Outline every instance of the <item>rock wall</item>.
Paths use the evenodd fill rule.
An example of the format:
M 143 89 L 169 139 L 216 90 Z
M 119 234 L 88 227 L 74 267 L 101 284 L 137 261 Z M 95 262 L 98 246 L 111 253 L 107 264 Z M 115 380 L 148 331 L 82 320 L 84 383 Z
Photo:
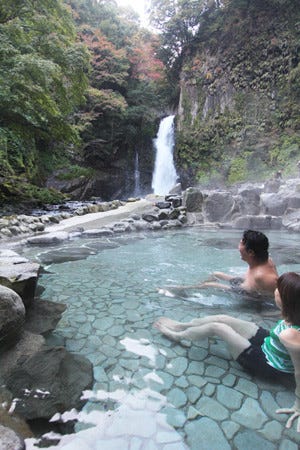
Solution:
M 285 2 L 284 7 L 272 8 L 265 1 L 260 4 L 248 2 L 248 7 L 229 9 L 210 19 L 210 23 L 203 30 L 204 36 L 187 49 L 180 77 L 180 99 L 177 118 L 176 143 L 176 164 L 184 189 L 199 182 L 216 186 L 227 182 L 231 183 L 263 179 L 280 169 L 289 174 L 295 173 L 295 164 L 300 158 L 299 107 L 299 87 L 296 75 L 299 69 L 300 10 L 289 10 L 289 2 Z
M 125 199 L 134 195 L 148 194 L 151 190 L 151 185 L 155 154 L 152 139 L 148 137 L 129 150 L 123 149 L 115 153 L 106 153 L 101 150 L 101 140 L 95 140 L 87 143 L 83 151 L 83 159 L 79 164 L 91 169 L 89 176 L 81 176 L 68 179 L 68 169 L 60 169 L 53 173 L 48 179 L 46 183 L 46 188 L 53 188 L 67 195 L 70 199 L 79 200 L 85 200 L 95 197 L 101 198 L 102 201 L 109 201 L 117 199 Z M 136 186 L 136 174 L 138 170 L 138 186 Z
M 247 183 L 237 186 L 231 190 L 207 190 L 195 187 L 189 188 L 184 192 L 183 199 L 183 205 L 186 209 L 187 221 L 189 225 L 212 224 L 222 227 L 241 229 L 276 230 L 283 229 L 296 232 L 300 232 L 300 178 L 283 181 L 279 180 L 270 180 L 265 183 Z

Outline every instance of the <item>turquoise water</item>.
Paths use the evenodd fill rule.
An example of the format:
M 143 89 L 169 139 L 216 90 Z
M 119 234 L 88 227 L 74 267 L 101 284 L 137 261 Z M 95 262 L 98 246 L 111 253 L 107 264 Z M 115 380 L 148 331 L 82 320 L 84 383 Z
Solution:
M 64 250 L 68 247 L 88 249 L 90 254 L 86 259 L 46 265 L 47 273 L 42 275 L 39 284 L 45 288 L 42 298 L 65 303 L 68 307 L 48 343 L 63 343 L 69 351 L 84 354 L 94 365 L 95 384 L 92 392 L 83 393 L 89 399 L 82 412 L 65 414 L 65 420 L 75 415 L 78 421 L 75 434 L 63 437 L 55 448 L 71 449 L 132 450 L 228 449 L 297 448 L 300 441 L 294 426 L 290 431 L 284 428 L 287 416 L 275 414 L 275 408 L 291 406 L 293 399 L 293 391 L 283 386 L 260 381 L 243 372 L 237 363 L 232 361 L 223 343 L 216 338 L 196 343 L 172 343 L 151 326 L 157 318 L 165 315 L 184 322 L 196 316 L 220 313 L 227 313 L 256 322 L 266 327 L 272 326 L 279 316 L 271 300 L 262 306 L 231 294 L 209 290 L 181 291 L 173 297 L 159 294 L 158 288 L 168 285 L 195 284 L 207 278 L 213 270 L 237 274 L 243 274 L 247 266 L 240 258 L 237 248 L 241 233 L 234 231 L 203 231 L 193 229 L 121 236 L 111 239 L 116 247 L 103 249 L 108 241 L 103 239 L 75 240 L 61 246 Z M 297 249 L 300 236 L 270 231 L 271 255 L 280 273 L 290 270 L 300 271 L 300 253 Z M 54 249 L 24 248 L 24 254 L 31 259 L 50 260 L 44 256 Z M 27 448 L 33 443 L 28 441 Z

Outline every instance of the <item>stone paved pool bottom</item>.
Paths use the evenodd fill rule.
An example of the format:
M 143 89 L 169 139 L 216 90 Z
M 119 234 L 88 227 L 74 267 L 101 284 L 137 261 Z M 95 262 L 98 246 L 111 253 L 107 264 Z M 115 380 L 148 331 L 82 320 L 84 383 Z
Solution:
M 50 341 L 65 344 L 68 350 L 82 353 L 94 363 L 95 384 L 92 392 L 84 392 L 84 396 L 89 399 L 82 411 L 66 413 L 61 419 L 77 418 L 76 433 L 70 436 L 64 436 L 59 444 L 49 448 L 116 450 L 244 449 L 264 449 L 295 450 L 299 448 L 300 438 L 294 426 L 289 430 L 284 427 L 288 416 L 275 414 L 276 408 L 290 406 L 294 400 L 293 391 L 285 386 L 262 381 L 247 374 L 230 357 L 223 342 L 215 338 L 195 343 L 185 342 L 181 344 L 171 342 L 152 327 L 153 322 L 162 315 L 185 321 L 197 316 L 220 313 L 227 313 L 254 321 L 265 327 L 271 327 L 277 319 L 272 316 L 275 310 L 271 307 L 258 311 L 255 306 L 224 294 L 218 294 L 207 291 L 187 299 L 160 296 L 156 288 L 168 284 L 190 284 L 206 278 L 213 270 L 242 273 L 245 269 L 236 249 L 240 232 L 202 232 L 191 230 L 186 232 L 170 232 L 119 239 L 120 247 L 99 251 L 85 260 L 52 265 L 47 268 L 49 272 L 41 277 L 41 283 L 46 289 L 42 297 L 68 304 L 68 308 Z M 276 262 L 280 273 L 289 270 L 300 270 L 299 264 L 285 265 L 283 261 Z M 95 240 L 85 241 L 79 240 L 76 244 L 92 247 L 100 244 Z M 283 238 L 283 246 L 295 245 L 296 237 Z M 279 243 L 283 236 L 273 234 L 274 242 Z M 30 250 L 31 255 L 45 250 Z M 32 445 L 28 440 L 27 449 Z

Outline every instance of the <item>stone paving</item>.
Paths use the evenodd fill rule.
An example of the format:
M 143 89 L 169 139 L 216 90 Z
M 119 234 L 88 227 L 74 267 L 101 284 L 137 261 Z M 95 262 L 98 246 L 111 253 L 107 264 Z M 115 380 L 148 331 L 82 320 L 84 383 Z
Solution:
M 102 347 L 94 356 L 96 382 L 93 392 L 85 392 L 85 398 L 91 398 L 81 413 L 75 416 L 80 423 L 76 428 L 77 432 L 75 436 L 64 437 L 58 448 L 74 449 L 82 445 L 82 449 L 116 450 L 121 449 L 159 449 L 163 450 L 198 449 L 264 449 L 297 450 L 300 439 L 294 429 L 288 430 L 284 428 L 286 416 L 276 414 L 275 409 L 293 404 L 293 392 L 277 384 L 271 385 L 253 378 L 243 372 L 238 364 L 231 360 L 223 344 L 219 341 L 212 339 L 206 342 L 180 345 L 171 343 L 154 331 L 150 338 L 149 332 L 137 331 L 132 337 L 118 340 L 118 331 L 124 336 L 124 330 L 118 321 L 108 322 L 103 317 L 103 322 L 99 319 L 94 320 L 95 328 L 87 330 L 88 334 L 80 340 L 89 340 L 89 345 L 98 346 L 99 330 L 110 328 L 110 336 L 102 339 Z M 78 351 L 81 344 L 77 341 L 71 346 Z M 85 424 L 94 425 L 84 431 Z M 66 419 L 71 418 L 66 414 Z
M 183 321 L 209 313 L 220 313 L 213 308 L 204 310 L 195 303 L 163 297 L 146 281 L 154 268 L 150 264 L 146 272 L 141 262 L 143 252 L 139 253 L 139 247 L 135 249 L 137 261 L 132 261 L 124 246 L 120 256 L 123 265 L 115 270 L 123 271 L 123 278 L 117 280 L 111 271 L 114 264 L 105 255 L 88 257 L 83 267 L 83 261 L 53 265 L 48 268 L 49 272 L 42 276 L 41 284 L 46 286 L 45 297 L 68 304 L 68 308 L 57 330 L 48 342 L 66 344 L 67 349 L 86 355 L 94 364 L 95 385 L 93 391 L 82 393 L 88 401 L 81 412 L 71 411 L 52 419 L 66 421 L 77 418 L 76 433 L 62 437 L 60 443 L 49 447 L 67 450 L 206 450 L 224 450 L 228 449 L 245 450 L 298 450 L 300 442 L 295 423 L 291 429 L 284 428 L 288 416 L 275 414 L 276 408 L 292 406 L 294 399 L 293 388 L 263 381 L 246 374 L 237 363 L 231 359 L 223 342 L 214 338 L 195 343 L 185 342 L 173 343 L 151 326 L 159 316 L 164 315 Z M 254 321 L 268 328 L 278 319 L 250 311 L 230 311 L 230 314 Z M 33 440 L 27 440 L 27 449 L 35 448 Z

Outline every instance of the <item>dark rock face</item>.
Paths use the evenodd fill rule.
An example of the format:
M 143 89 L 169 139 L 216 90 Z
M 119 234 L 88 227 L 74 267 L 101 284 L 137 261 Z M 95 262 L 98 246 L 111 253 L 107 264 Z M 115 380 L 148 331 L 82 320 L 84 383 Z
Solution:
M 244 189 L 240 189 L 238 192 L 239 210 L 240 210 L 242 214 L 250 214 L 255 215 L 259 214 L 260 210 L 260 199 L 261 189 L 257 188 L 251 188 L 247 187 Z
M 45 300 L 34 299 L 35 300 L 31 307 L 27 310 L 26 316 L 25 329 L 33 333 L 44 335 L 55 329 L 57 324 L 61 318 L 62 314 L 66 309 L 66 305 Z
M 202 211 L 203 199 L 204 201 L 203 195 L 201 190 L 196 188 L 191 187 L 187 189 L 184 193 L 183 198 L 183 203 L 185 206 L 187 210 L 187 212 L 198 212 Z
M 84 167 L 92 169 L 90 176 L 81 176 L 77 178 L 68 180 L 61 180 L 60 175 L 68 173 L 65 169 L 54 172 L 52 176 L 47 179 L 46 187 L 56 189 L 76 200 L 85 200 L 95 196 L 100 198 L 105 201 L 116 199 L 123 199 L 135 195 L 148 194 L 151 190 L 151 184 L 154 162 L 154 156 L 152 140 L 150 137 L 145 140 L 147 141 L 139 144 L 138 158 L 135 151 L 129 151 L 125 148 L 117 148 L 112 150 L 110 144 L 101 139 L 95 139 L 87 143 L 83 149 L 83 159 L 82 163 Z M 136 186 L 135 180 L 135 176 L 138 171 L 139 175 L 139 186 Z M 137 159 L 139 162 L 139 167 L 136 166 Z
M 248 2 L 248 9 L 244 2 L 236 2 L 235 8 L 229 13 L 226 7 L 215 16 L 210 16 L 211 26 L 219 26 L 217 42 L 214 32 L 208 33 L 203 40 L 199 39 L 189 51 L 185 52 L 180 78 L 180 98 L 176 120 L 176 142 L 175 155 L 178 170 L 184 189 L 200 181 L 215 189 L 222 183 L 242 181 L 250 178 L 263 180 L 266 174 L 270 174 L 270 168 L 274 167 L 274 171 L 291 167 L 299 158 L 299 145 L 297 141 L 299 114 L 299 98 L 291 91 L 285 89 L 294 70 L 292 62 L 298 51 L 298 30 L 296 25 L 299 20 L 299 9 L 295 8 L 292 2 L 286 2 L 277 9 L 269 8 L 268 2 L 258 2 L 256 7 L 252 2 Z M 268 183 L 268 192 L 275 192 L 279 185 L 278 179 Z M 285 139 L 295 143 L 293 150 L 285 155 Z M 279 123 L 277 118 L 285 109 L 288 104 L 289 114 Z M 278 146 L 280 157 L 274 161 L 274 149 Z M 220 19 L 223 13 L 222 26 Z
M 20 360 L 26 361 L 25 360 L 32 357 L 33 355 L 41 350 L 45 344 L 45 340 L 43 336 L 32 333 L 25 330 L 20 337 L 19 341 L 12 347 L 0 353 L 0 375 L 1 379 L 5 381 L 9 375 L 18 365 Z
M 25 319 L 25 308 L 21 298 L 18 294 L 11 289 L 0 285 L 0 308 L 1 312 L 0 317 L 0 347 L 1 349 L 9 347 L 15 344 L 19 338 L 23 330 Z
M 224 221 L 231 216 L 233 210 L 234 204 L 234 200 L 232 194 L 228 192 L 214 192 L 208 196 L 205 202 L 204 207 L 204 211 L 205 215 L 210 222 L 215 222 Z
M 6 384 L 8 388 L 16 398 L 21 399 L 17 402 L 15 410 L 18 414 L 27 419 L 44 418 L 48 419 L 58 412 L 63 412 L 71 408 L 79 408 L 83 405 L 80 399 L 83 390 L 92 388 L 93 372 L 92 365 L 85 357 L 68 353 L 64 348 L 60 347 L 54 348 L 45 348 L 36 353 L 31 357 L 24 361 L 20 360 L 18 367 L 11 371 L 6 380 Z

